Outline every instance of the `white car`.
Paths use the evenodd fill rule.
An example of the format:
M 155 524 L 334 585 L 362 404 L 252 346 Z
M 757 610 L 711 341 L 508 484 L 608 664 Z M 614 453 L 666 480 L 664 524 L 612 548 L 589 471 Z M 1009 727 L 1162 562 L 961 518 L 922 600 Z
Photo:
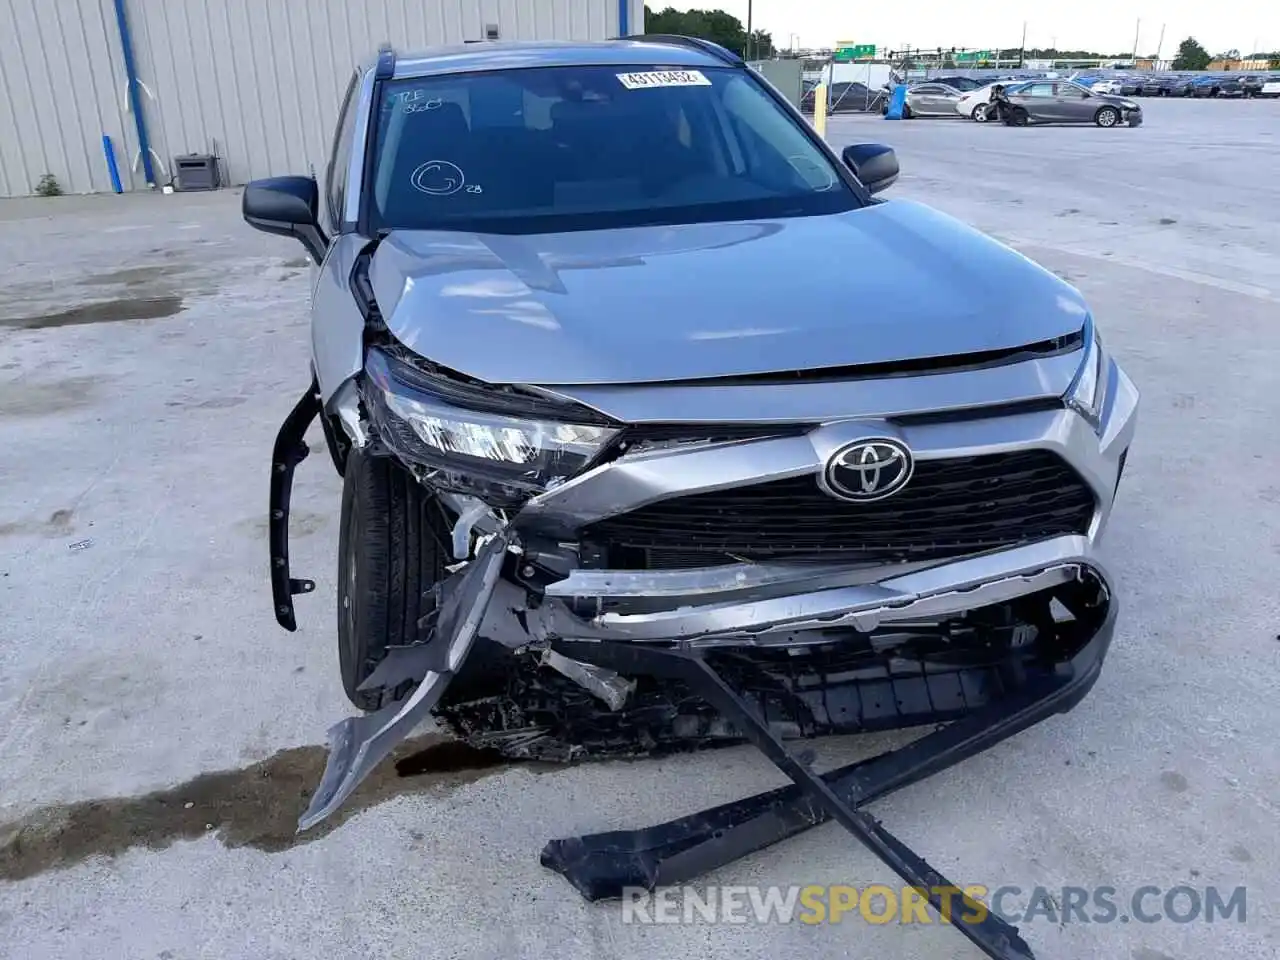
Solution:
M 1008 89 L 1022 84 L 1028 81 L 1015 79 L 1002 79 L 968 92 L 956 103 L 955 108 L 958 113 L 979 122 L 987 121 L 986 107 L 990 100 L 992 88 L 998 84 L 1002 84 Z
M 1257 95 L 1262 97 L 1273 98 L 1280 98 L 1280 78 L 1271 78 L 1264 82 Z
M 1123 78 L 1113 78 L 1100 80 L 1089 87 L 1091 92 L 1102 94 L 1112 94 L 1119 95 L 1122 91 Z

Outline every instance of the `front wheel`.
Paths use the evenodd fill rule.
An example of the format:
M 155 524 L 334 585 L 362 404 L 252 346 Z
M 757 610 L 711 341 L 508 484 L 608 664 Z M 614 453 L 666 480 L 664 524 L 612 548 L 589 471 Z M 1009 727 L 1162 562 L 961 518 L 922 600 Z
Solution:
M 1024 108 L 1018 107 L 1014 107 L 1009 112 L 1006 122 L 1006 125 L 1020 127 L 1027 126 L 1029 122 L 1029 114 Z
M 1112 107 L 1102 107 L 1097 112 L 1095 116 L 1095 123 L 1100 127 L 1108 128 L 1116 126 L 1120 120 L 1120 115 L 1119 111 Z
M 393 459 L 352 449 L 346 464 L 341 504 L 337 588 L 338 650 L 341 679 L 348 699 L 361 710 L 374 711 L 395 699 L 403 690 L 384 688 L 362 691 L 358 689 L 387 654 L 389 648 L 417 642 L 419 619 L 430 611 L 432 587 L 445 576 L 444 564 L 449 563 L 449 525 L 439 500 Z
M 976 122 L 983 123 L 987 122 L 989 118 L 988 113 L 988 104 L 979 104 L 972 109 L 970 116 L 972 120 Z

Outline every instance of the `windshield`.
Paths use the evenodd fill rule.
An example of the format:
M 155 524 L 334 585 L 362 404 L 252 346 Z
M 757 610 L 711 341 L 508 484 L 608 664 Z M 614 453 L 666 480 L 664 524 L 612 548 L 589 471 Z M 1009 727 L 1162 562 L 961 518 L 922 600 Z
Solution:
M 806 132 L 745 69 L 672 70 L 639 66 L 613 67 L 577 66 L 435 76 L 387 82 L 381 98 L 368 191 L 371 228 L 410 228 L 525 233 L 825 214 L 856 208 L 861 202 Z

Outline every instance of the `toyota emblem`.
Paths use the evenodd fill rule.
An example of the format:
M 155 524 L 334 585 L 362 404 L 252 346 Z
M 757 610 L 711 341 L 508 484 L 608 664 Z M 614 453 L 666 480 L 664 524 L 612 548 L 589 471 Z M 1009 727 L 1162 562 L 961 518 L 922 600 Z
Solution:
M 822 485 L 825 491 L 836 498 L 856 502 L 874 501 L 891 496 L 901 490 L 910 479 L 913 471 L 913 459 L 907 447 L 896 440 L 883 438 L 853 442 L 838 448 L 829 459 L 822 477 Z

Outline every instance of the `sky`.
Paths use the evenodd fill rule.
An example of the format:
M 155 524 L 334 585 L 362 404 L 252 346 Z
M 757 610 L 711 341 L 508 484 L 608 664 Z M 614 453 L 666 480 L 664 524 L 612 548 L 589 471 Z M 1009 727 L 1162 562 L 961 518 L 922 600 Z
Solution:
M 1132 52 L 1136 31 L 1140 56 L 1154 53 L 1164 24 L 1163 56 L 1171 58 L 1181 40 L 1193 35 L 1212 55 L 1235 48 L 1247 54 L 1256 41 L 1259 50 L 1280 50 L 1280 4 L 1272 0 L 1238 0 L 1208 3 L 1203 0 L 1072 0 L 1062 3 L 1029 3 L 1024 0 L 917 0 L 913 2 L 858 4 L 845 0 L 753 0 L 753 26 L 770 32 L 777 47 L 789 47 L 794 33 L 800 47 L 830 47 L 837 41 L 873 43 L 884 48 L 952 46 L 974 48 L 1015 47 L 1020 44 L 1023 22 L 1027 21 L 1026 46 L 1083 49 L 1105 52 Z M 748 0 L 705 0 L 697 3 L 646 0 L 651 8 L 722 9 L 747 23 Z

